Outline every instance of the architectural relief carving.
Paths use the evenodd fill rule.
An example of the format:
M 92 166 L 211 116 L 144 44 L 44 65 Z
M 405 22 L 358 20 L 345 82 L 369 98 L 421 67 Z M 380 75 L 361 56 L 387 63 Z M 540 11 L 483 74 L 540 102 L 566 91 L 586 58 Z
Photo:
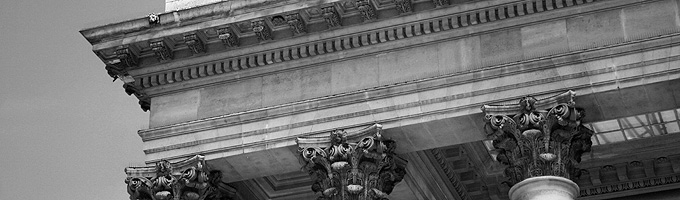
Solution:
M 269 40 L 271 40 L 272 39 L 271 30 L 266 24 L 264 20 L 257 20 L 251 22 L 252 31 L 254 32 L 260 41 Z
M 294 34 L 302 34 L 307 32 L 305 23 L 302 19 L 300 15 L 296 13 L 292 14 L 286 15 L 285 20 L 286 18 L 287 23 L 290 27 Z
M 168 60 L 172 59 L 173 55 L 173 53 L 168 46 L 164 40 L 159 40 L 155 41 L 150 41 L 150 46 L 155 55 L 159 61 Z
M 542 176 L 556 176 L 571 178 L 579 175 L 580 170 L 575 167 L 581 160 L 582 153 L 590 151 L 592 131 L 581 124 L 581 120 L 585 115 L 585 110 L 575 107 L 574 92 L 570 91 L 545 100 L 538 100 L 530 96 L 522 98 L 517 105 L 484 105 L 482 109 L 486 115 L 485 119 L 486 123 L 485 128 L 488 137 L 493 140 L 493 145 L 498 152 L 497 160 L 507 166 L 505 174 L 509 179 L 507 183 L 513 185 L 527 178 Z
M 161 24 L 160 23 L 160 17 L 157 15 L 159 14 L 151 13 L 147 16 L 148 23 L 151 25 Z
M 376 19 L 376 11 L 372 4 L 371 4 L 370 0 L 357 0 L 356 3 L 357 8 L 361 13 L 365 21 Z
M 203 42 L 198 36 L 196 33 L 192 33 L 184 35 L 183 40 L 184 38 L 185 43 L 188 47 L 194 54 L 203 53 L 205 52 L 205 47 Z
M 372 134 L 354 142 L 349 142 L 353 137 L 344 131 L 337 130 L 332 132 L 329 138 L 297 138 L 302 158 L 306 163 L 304 167 L 309 173 L 313 180 L 312 191 L 320 193 L 319 200 L 342 200 L 346 199 L 367 200 L 386 200 L 396 184 L 402 180 L 405 174 L 406 161 L 396 156 L 394 152 L 396 145 L 393 140 L 382 138 L 380 125 L 375 125 L 363 133 Z M 324 147 L 318 146 L 308 146 L 318 140 Z
M 240 45 L 238 36 L 236 35 L 230 27 L 224 27 L 226 28 L 221 28 L 217 30 L 218 34 L 218 37 L 226 46 L 231 47 L 236 47 Z
M 441 7 L 445 5 L 449 5 L 449 3 L 450 5 L 449 0 L 432 0 L 432 1 L 436 8 L 437 7 Z
M 137 66 L 138 62 L 138 58 L 129 45 L 124 45 L 119 47 L 114 51 L 115 55 L 115 59 L 105 61 L 106 65 L 105 68 L 108 74 L 114 81 L 128 74 L 128 69 Z
M 221 171 L 211 170 L 206 166 L 203 156 L 196 156 L 192 158 L 178 163 L 171 163 L 165 160 L 157 163 L 155 167 L 130 167 L 125 170 L 129 177 L 125 181 L 127 188 L 131 200 L 226 200 L 229 198 L 218 189 L 221 182 Z
M 140 107 L 141 107 L 144 112 L 150 110 L 150 97 L 147 96 L 142 90 L 142 89 L 134 85 L 134 83 L 125 83 L 123 86 L 127 95 L 135 95 L 139 100 Z
M 411 0 L 394 0 L 395 5 L 397 9 L 400 13 L 407 13 L 412 11 L 412 4 Z
M 341 18 L 333 6 L 328 6 L 330 7 L 326 7 L 322 8 L 322 15 L 329 29 L 330 28 L 338 27 L 342 26 Z

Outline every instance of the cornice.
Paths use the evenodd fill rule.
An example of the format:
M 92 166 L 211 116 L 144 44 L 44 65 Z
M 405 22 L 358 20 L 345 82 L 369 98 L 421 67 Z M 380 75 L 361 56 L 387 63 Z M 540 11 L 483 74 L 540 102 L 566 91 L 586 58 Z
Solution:
M 663 48 L 680 45 L 680 40 L 674 38 L 680 35 L 678 33 L 647 39 L 628 42 L 616 45 L 545 57 L 538 59 L 521 61 L 463 73 L 457 73 L 389 85 L 296 102 L 252 110 L 169 125 L 137 131 L 143 141 L 147 141 L 241 124 L 325 109 L 374 100 L 409 94 L 473 82 L 481 80 L 532 72 L 562 66 L 574 65 L 596 60 L 604 59 Z M 503 88 L 515 88 L 519 85 L 510 85 L 492 89 L 466 92 L 453 95 L 445 98 L 428 100 L 422 102 L 377 109 L 324 119 L 315 119 L 320 122 L 388 111 L 395 109 L 429 104 L 481 95 L 503 90 Z M 551 77 L 538 81 L 534 84 L 540 84 L 567 79 L 571 79 L 610 72 L 615 69 L 608 69 L 556 77 Z M 678 56 L 648 61 L 644 61 L 623 66 L 619 66 L 618 70 L 633 68 L 680 59 Z M 308 123 L 298 125 L 290 124 L 285 127 L 272 127 L 262 133 L 301 126 Z M 482 106 L 482 102 L 469 106 Z M 478 75 L 483 71 L 485 75 Z M 391 93 L 384 93 L 387 89 Z
M 437 14 L 430 15 L 425 19 L 415 15 L 407 16 L 400 16 L 399 20 L 391 19 L 399 24 L 379 27 L 372 26 L 354 27 L 353 31 L 334 30 L 337 34 L 310 35 L 305 38 L 292 38 L 286 41 L 295 44 L 271 48 L 247 49 L 232 51 L 228 54 L 222 54 L 227 58 L 174 67 L 164 66 L 164 69 L 152 70 L 135 70 L 135 84 L 150 92 L 151 96 L 160 96 L 215 84 L 217 83 L 202 84 L 191 87 L 184 83 L 181 89 L 176 88 L 170 89 L 174 83 L 183 82 L 215 76 L 221 76 L 223 80 L 218 83 L 230 82 L 249 77 L 241 72 L 245 70 L 284 63 L 295 68 L 306 67 L 289 63 L 307 58 L 372 46 L 379 46 L 407 39 L 448 31 L 461 30 L 465 28 L 491 22 L 506 20 L 560 8 L 565 8 L 592 2 L 594 1 L 582 1 L 578 4 L 569 4 L 559 5 L 550 3 L 545 5 L 548 9 L 543 9 L 542 0 L 527 1 L 502 2 L 489 6 L 476 5 L 473 9 L 451 9 L 451 11 L 441 10 L 436 10 Z M 507 27 L 495 27 L 488 30 L 479 30 L 456 37 L 448 37 L 427 43 L 439 42 L 484 34 L 490 31 L 498 31 Z M 354 58 L 360 56 L 372 55 L 379 52 L 363 52 L 354 56 L 347 54 L 326 62 L 335 62 Z M 420 44 L 387 48 L 391 50 L 416 47 L 424 44 Z M 274 73 L 291 69 L 279 66 Z M 239 74 L 232 78 L 223 77 L 225 74 L 235 74 Z M 533 3 L 537 5 L 534 10 L 518 9 L 522 8 L 533 7 Z M 263 76 L 271 73 L 258 73 L 254 76 Z M 548 18 L 539 21 L 552 20 L 556 19 Z M 322 64 L 314 61 L 313 65 Z M 610 5 L 605 9 L 611 9 Z M 561 18 L 572 16 L 568 15 Z M 533 24 L 529 23 L 522 26 Z
M 477 2 L 471 6 L 456 6 L 433 11 L 441 14 L 424 20 L 420 19 L 422 14 L 412 16 L 412 13 L 427 11 L 446 5 L 445 1 L 434 1 L 416 0 L 410 4 L 434 4 L 429 6 L 419 6 L 420 10 L 404 6 L 406 1 L 399 1 L 399 6 L 380 0 L 371 0 L 363 7 L 360 1 L 323 1 L 319 4 L 301 4 L 296 7 L 285 6 L 262 12 L 275 15 L 254 17 L 243 12 L 244 18 L 235 17 L 226 10 L 226 2 L 158 15 L 160 22 L 156 25 L 152 24 L 144 25 L 144 18 L 80 31 L 84 36 L 93 43 L 94 51 L 107 65 L 107 69 L 113 78 L 124 77 L 134 78 L 131 84 L 144 90 L 164 85 L 238 71 L 330 53 L 352 49 L 450 30 L 454 30 L 495 21 L 505 20 L 521 16 L 593 2 L 593 0 L 566 1 L 555 3 L 541 0 L 519 1 L 502 0 L 486 2 Z M 338 37 L 327 37 L 309 33 L 313 32 L 313 24 L 335 24 L 334 20 L 322 16 L 323 12 L 339 14 L 344 22 L 343 27 L 349 27 L 350 17 L 365 16 L 362 20 L 353 20 L 370 29 L 362 30 L 354 26 L 348 35 L 324 34 Z M 176 63 L 172 55 L 187 55 L 196 58 L 217 53 L 205 49 L 215 49 L 222 54 L 228 54 L 227 59 L 187 65 L 186 61 Z M 258 26 L 267 31 L 293 31 L 292 35 L 304 35 L 296 39 L 288 37 L 283 38 L 286 44 L 309 40 L 313 38 L 325 38 L 312 42 L 304 42 L 291 46 L 275 47 L 282 39 L 270 36 L 273 32 L 262 35 L 254 29 L 242 28 Z M 389 10 L 399 10 L 398 15 L 405 23 L 394 26 L 376 28 L 366 25 L 394 16 Z M 121 65 L 119 51 L 122 48 L 134 49 L 131 54 L 142 61 L 135 65 Z M 383 17 L 379 19 L 364 14 L 360 8 L 375 8 Z M 347 32 L 332 26 L 320 31 L 332 30 L 336 33 Z M 153 66 L 163 66 L 161 71 L 141 70 Z M 151 94 L 145 91 L 142 96 L 151 97 L 168 93 L 164 92 Z M 280 26 L 277 18 L 286 15 L 287 22 Z M 207 22 L 196 22 L 190 21 L 202 17 L 212 20 Z M 152 46 L 159 40 L 165 41 L 160 49 Z M 97 37 L 105 37 L 114 41 L 99 41 Z M 143 73 L 129 76 L 132 69 Z M 188 51 L 192 53 L 172 53 L 176 51 Z M 300 10 L 289 11 L 291 8 L 304 8 Z M 252 45 L 267 46 L 263 49 Z M 158 59 L 149 60 L 154 54 Z M 251 46 L 247 50 L 240 47 Z M 181 66 L 165 68 L 177 64 Z M 214 10 L 205 9 L 215 6 Z M 216 46 L 216 42 L 225 44 Z M 242 44 L 238 49 L 233 47 Z M 329 6 L 335 10 L 328 10 Z M 231 17 L 225 17 L 224 13 Z

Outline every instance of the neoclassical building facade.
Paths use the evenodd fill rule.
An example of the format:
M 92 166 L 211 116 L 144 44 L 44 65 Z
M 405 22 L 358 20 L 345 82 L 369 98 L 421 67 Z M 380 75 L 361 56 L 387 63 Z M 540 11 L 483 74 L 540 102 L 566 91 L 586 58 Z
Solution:
M 243 200 L 354 199 L 359 200 L 610 199 L 678 199 L 680 193 L 680 126 L 680 0 L 249 0 L 166 0 L 166 11 L 80 31 L 103 63 L 102 70 L 121 83 L 125 93 L 138 99 L 141 110 L 150 113 L 148 129 L 139 130 L 147 165 L 125 168 L 127 192 L 132 200 Z

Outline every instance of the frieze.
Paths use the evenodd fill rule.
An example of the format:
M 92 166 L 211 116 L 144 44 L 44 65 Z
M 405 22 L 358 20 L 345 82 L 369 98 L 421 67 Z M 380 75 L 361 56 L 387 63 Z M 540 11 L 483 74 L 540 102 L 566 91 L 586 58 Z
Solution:
M 234 137 L 244 137 L 256 134 L 261 134 L 302 127 L 311 124 L 315 124 L 365 115 L 381 113 L 400 109 L 449 101 L 480 95 L 493 93 L 499 91 L 544 84 L 569 79 L 575 79 L 609 72 L 614 69 L 605 69 L 586 73 L 580 73 L 576 75 L 559 76 L 542 79 L 519 85 L 509 85 L 501 87 L 479 90 L 473 92 L 461 93 L 439 98 L 423 100 L 417 102 L 392 106 L 335 116 L 297 123 L 294 123 L 276 127 L 272 127 L 261 130 L 244 132 L 233 136 L 225 136 L 202 140 L 198 140 L 190 143 L 183 143 L 143 150 L 147 154 L 155 153 L 194 146 L 213 142 L 234 139 Z M 176 126 L 170 125 L 168 126 L 139 131 L 143 141 L 147 141 L 175 136 L 202 130 L 209 128 L 202 125 L 194 125 L 198 127 L 183 131 L 173 131 L 165 132 L 161 130 L 175 130 Z M 198 120 L 190 123 L 201 123 L 214 124 L 212 120 L 227 121 L 235 121 L 232 123 L 228 123 L 217 126 L 210 126 L 211 129 L 236 125 L 251 122 L 249 121 L 230 120 L 230 118 L 239 118 L 239 115 L 227 115 L 207 120 Z M 672 58 L 664 58 L 656 60 L 633 63 L 623 66 L 618 66 L 617 70 L 631 69 L 636 67 L 652 65 L 659 63 L 680 60 L 680 56 L 676 56 Z M 271 140 L 272 142 L 297 138 L 294 136 Z M 361 91 L 361 95 L 360 101 L 366 101 L 364 93 L 365 91 Z M 274 118 L 280 116 L 268 116 L 259 120 Z M 448 83 L 440 86 L 443 87 L 449 87 Z M 311 110 L 301 110 L 298 112 L 308 112 Z M 199 153 L 209 153 L 213 151 L 203 151 Z M 463 82 L 450 83 L 453 84 L 462 84 Z M 334 105 L 337 106 L 346 105 L 346 104 Z M 476 105 L 471 105 L 467 107 L 478 106 Z M 351 100 L 347 104 L 353 103 Z M 223 151 L 229 149 L 219 149 Z M 552 68 L 556 66 L 548 66 Z M 464 109 L 460 107 L 456 109 Z M 555 65 L 560 65 L 556 62 Z

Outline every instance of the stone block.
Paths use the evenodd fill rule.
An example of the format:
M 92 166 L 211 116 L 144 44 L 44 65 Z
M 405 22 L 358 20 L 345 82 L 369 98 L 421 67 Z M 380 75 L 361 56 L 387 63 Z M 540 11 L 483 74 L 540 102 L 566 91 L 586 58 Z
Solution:
M 251 109 L 259 108 L 263 106 L 262 102 L 263 96 L 262 92 L 263 82 L 261 76 L 256 78 L 247 79 L 234 83 L 214 86 L 205 88 L 201 90 L 201 105 L 200 103 L 198 118 L 204 118 L 228 114 Z
M 480 57 L 480 43 L 479 36 L 473 36 L 452 41 L 448 41 L 437 44 L 439 45 L 438 57 L 441 69 L 443 73 L 451 73 L 467 71 L 478 68 L 481 64 Z
M 522 49 L 524 52 L 524 58 L 529 59 L 544 56 L 562 53 L 569 51 L 569 48 L 567 40 L 566 24 L 566 20 L 559 20 L 557 21 L 551 21 L 544 23 L 523 27 L 521 28 L 522 42 Z
M 331 65 L 322 65 L 303 69 L 301 71 L 301 91 L 302 99 L 308 99 L 330 95 L 332 94 L 331 83 Z
M 522 37 L 520 29 L 509 29 L 482 35 L 480 37 L 481 57 L 483 58 L 482 63 L 483 66 L 488 66 L 512 62 L 520 60 L 523 58 L 522 45 Z
M 302 79 L 300 70 L 296 70 L 294 71 L 290 71 L 278 73 L 262 77 L 262 98 L 263 106 L 269 106 L 281 104 L 295 101 L 300 99 L 302 95 Z
M 200 100 L 200 90 L 193 90 L 189 91 L 151 98 L 151 108 L 149 122 L 150 128 L 193 120 L 197 119 Z
M 677 13 L 676 12 L 677 8 L 676 1 L 666 0 L 650 3 L 641 4 L 634 6 L 623 8 L 623 18 L 625 26 L 625 32 L 626 40 L 632 40 L 656 36 L 678 31 Z
M 363 58 L 348 60 L 331 64 L 331 82 L 332 92 L 334 94 L 352 91 L 378 86 L 379 82 L 378 60 L 373 57 L 363 57 Z
M 569 43 L 569 47 L 572 51 L 584 49 L 616 43 L 624 41 L 623 25 L 621 19 L 621 9 L 616 9 L 618 10 L 605 11 L 567 19 L 567 34 Z

